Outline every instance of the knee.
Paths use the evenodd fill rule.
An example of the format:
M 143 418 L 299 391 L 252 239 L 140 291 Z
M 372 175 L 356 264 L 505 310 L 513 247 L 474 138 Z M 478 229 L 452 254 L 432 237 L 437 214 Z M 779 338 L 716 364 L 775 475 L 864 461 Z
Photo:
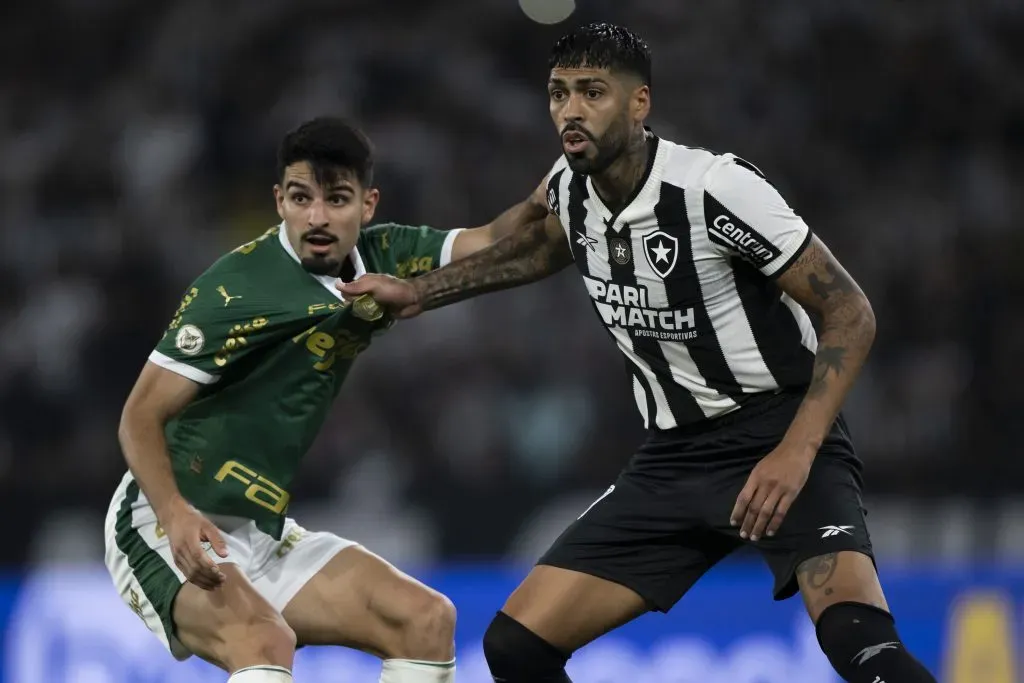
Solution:
M 517 621 L 503 612 L 498 612 L 486 630 L 483 640 L 483 651 L 491 673 L 496 680 L 505 680 L 511 683 L 523 683 L 541 681 L 558 681 L 567 680 L 564 676 L 564 669 L 568 656 Z
M 823 611 L 816 625 L 818 640 L 823 651 L 838 674 L 847 681 L 872 683 L 876 681 L 904 681 L 908 683 L 936 683 L 936 679 L 906 650 L 897 632 L 894 620 L 889 613 L 876 607 L 859 603 L 845 602 L 830 606 Z
M 237 641 L 228 644 L 232 652 L 225 663 L 233 670 L 254 664 L 267 663 L 288 668 L 292 666 L 297 641 L 296 634 L 279 613 L 271 612 L 255 612 L 247 617 L 244 624 L 244 634 Z
M 449 644 L 454 638 L 457 614 L 455 607 L 451 600 L 442 594 L 435 591 L 428 591 L 424 596 L 413 619 L 416 624 L 416 629 L 429 635 L 441 643 Z
M 428 588 L 418 592 L 417 596 L 408 602 L 406 615 L 400 626 L 401 644 L 392 656 L 433 661 L 441 661 L 451 659 L 454 654 L 454 635 L 456 623 L 456 609 L 454 604 L 445 596 Z

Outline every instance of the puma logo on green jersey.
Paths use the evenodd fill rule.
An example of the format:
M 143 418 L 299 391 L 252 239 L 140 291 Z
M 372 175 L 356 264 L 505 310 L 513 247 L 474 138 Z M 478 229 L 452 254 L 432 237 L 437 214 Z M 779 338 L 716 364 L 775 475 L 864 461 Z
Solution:
M 232 299 L 244 298 L 240 295 L 234 295 L 236 296 L 229 295 L 224 286 L 220 284 L 216 290 L 225 300 L 224 306 L 226 307 Z

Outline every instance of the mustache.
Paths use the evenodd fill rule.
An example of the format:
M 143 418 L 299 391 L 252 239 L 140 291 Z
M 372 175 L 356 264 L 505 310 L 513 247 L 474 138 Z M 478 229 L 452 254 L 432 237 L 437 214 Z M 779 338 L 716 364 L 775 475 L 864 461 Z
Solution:
M 596 142 L 596 138 L 580 125 L 575 123 L 567 123 L 560 132 L 560 137 L 564 137 L 568 132 L 575 132 L 582 135 L 592 142 Z

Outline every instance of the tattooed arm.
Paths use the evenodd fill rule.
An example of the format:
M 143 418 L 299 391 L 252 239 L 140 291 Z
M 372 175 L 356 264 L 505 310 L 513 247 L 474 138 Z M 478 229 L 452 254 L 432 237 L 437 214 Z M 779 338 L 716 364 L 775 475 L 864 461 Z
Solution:
M 420 309 L 427 310 L 437 308 L 482 294 L 533 282 L 559 271 L 573 261 L 572 253 L 558 218 L 549 214 L 545 219 L 533 222 L 487 247 L 447 266 L 411 280 Z
M 376 302 L 389 308 L 399 318 L 413 317 L 423 311 L 441 307 L 486 293 L 534 282 L 562 269 L 573 261 L 572 252 L 559 219 L 548 211 L 545 198 L 546 180 L 537 189 L 530 198 L 505 212 L 488 226 L 460 234 L 455 244 L 452 263 L 410 280 L 402 280 L 379 274 L 369 274 L 352 282 L 336 285 L 348 299 L 369 294 Z
M 484 249 L 503 238 L 516 233 L 532 223 L 544 220 L 548 213 L 545 197 L 547 183 L 546 179 L 527 199 L 509 208 L 484 226 L 459 231 L 454 241 L 451 261 L 458 261 L 480 250 Z
M 786 440 L 798 446 L 804 446 L 816 452 L 827 434 L 867 356 L 875 335 L 875 318 L 870 304 L 863 292 L 820 240 L 813 236 L 802 254 L 777 280 L 781 288 L 805 308 L 821 316 L 822 326 L 809 389 L 786 435 Z

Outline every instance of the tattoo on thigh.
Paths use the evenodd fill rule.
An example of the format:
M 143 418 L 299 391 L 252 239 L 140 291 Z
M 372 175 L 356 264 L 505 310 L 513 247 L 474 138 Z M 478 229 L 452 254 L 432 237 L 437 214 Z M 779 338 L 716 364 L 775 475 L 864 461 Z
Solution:
M 806 560 L 797 569 L 798 576 L 803 578 L 805 585 L 816 590 L 824 588 L 827 596 L 832 593 L 832 588 L 825 588 L 827 584 L 834 575 L 838 564 L 838 553 L 833 552 Z

